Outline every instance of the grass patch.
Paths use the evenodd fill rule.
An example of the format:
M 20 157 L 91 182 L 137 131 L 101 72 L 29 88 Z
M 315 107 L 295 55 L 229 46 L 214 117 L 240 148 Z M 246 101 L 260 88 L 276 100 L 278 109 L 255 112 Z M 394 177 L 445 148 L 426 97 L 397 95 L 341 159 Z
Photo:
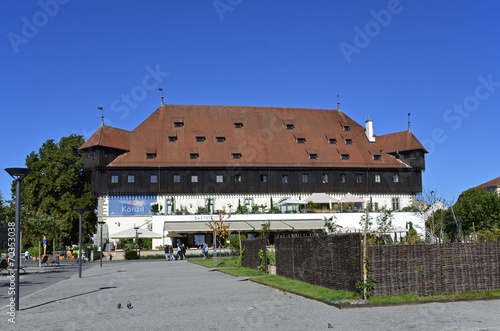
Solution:
M 236 267 L 239 265 L 240 259 L 239 257 L 235 257 L 229 258 L 225 257 L 223 258 L 218 258 L 217 261 L 218 262 L 217 266 L 214 265 L 214 262 L 212 258 L 208 259 L 197 259 L 189 260 L 190 262 L 198 264 L 207 267 L 217 267 L 217 268 L 224 267 Z
M 355 292 L 337 290 L 333 290 L 320 286 L 310 284 L 305 282 L 290 279 L 280 276 L 275 275 L 266 277 L 257 278 L 253 281 L 272 286 L 318 299 L 331 302 L 331 301 L 345 299 L 359 299 L 359 294 Z
M 445 294 L 424 296 L 420 296 L 413 294 L 407 294 L 396 296 L 379 296 L 371 297 L 368 301 L 369 304 L 393 303 L 404 302 L 417 302 L 434 301 L 453 300 L 474 299 L 494 297 L 500 297 L 500 289 L 496 290 L 491 290 L 479 292 L 471 292 L 459 293 Z
M 263 272 L 258 270 L 244 267 L 240 267 L 238 268 L 222 269 L 219 271 L 236 276 L 260 276 L 265 275 L 267 274 Z

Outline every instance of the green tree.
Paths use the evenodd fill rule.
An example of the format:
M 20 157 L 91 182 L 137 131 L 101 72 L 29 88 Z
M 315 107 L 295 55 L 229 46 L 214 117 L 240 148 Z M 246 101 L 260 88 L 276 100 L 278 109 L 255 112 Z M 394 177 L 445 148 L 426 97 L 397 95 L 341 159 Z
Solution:
M 392 228 L 392 222 L 394 218 L 394 215 L 392 214 L 392 210 L 390 210 L 385 207 L 381 209 L 380 213 L 377 217 L 376 219 L 377 225 L 377 231 L 383 234 L 389 233 Z
M 95 210 L 98 202 L 91 192 L 91 180 L 90 173 L 83 170 L 83 154 L 77 149 L 85 142 L 82 136 L 73 134 L 68 137 L 62 137 L 58 144 L 52 140 L 48 140 L 44 143 L 37 153 L 33 152 L 26 157 L 26 166 L 33 171 L 22 180 L 22 207 L 29 213 L 36 215 L 48 215 L 57 221 L 59 239 L 65 244 L 78 243 L 78 232 L 79 214 L 73 209 L 84 208 L 88 211 L 82 215 L 82 241 L 89 241 L 91 236 L 95 232 L 96 220 Z M 51 230 L 47 228 L 42 230 Z
M 461 221 L 463 230 L 466 232 L 471 232 L 474 224 L 476 229 L 481 229 L 486 230 L 500 227 L 500 196 L 495 192 L 489 192 L 482 188 L 471 188 L 461 194 L 453 208 L 457 218 Z

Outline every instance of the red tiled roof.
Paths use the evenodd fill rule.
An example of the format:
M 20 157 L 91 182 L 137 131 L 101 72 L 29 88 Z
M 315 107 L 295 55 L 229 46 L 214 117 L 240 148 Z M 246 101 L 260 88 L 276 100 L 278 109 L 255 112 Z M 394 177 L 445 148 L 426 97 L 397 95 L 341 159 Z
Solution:
M 500 177 L 496 177 L 498 178 L 489 181 L 485 183 L 478 186 L 476 187 L 481 188 L 487 188 L 491 187 L 500 186 Z
M 382 168 L 406 168 L 410 167 L 387 153 L 392 150 L 425 149 L 412 134 L 399 133 L 377 137 L 375 143 L 370 143 L 365 135 L 365 128 L 354 121 L 342 112 L 335 110 L 263 107 L 226 106 L 167 105 L 158 109 L 142 123 L 131 132 L 123 131 L 103 131 L 106 144 L 99 142 L 103 146 L 117 147 L 119 141 L 128 152 L 116 158 L 109 166 L 195 166 L 210 166 L 243 167 L 249 166 L 280 167 L 359 167 Z M 96 145 L 98 130 L 81 148 Z M 157 154 L 155 160 L 146 160 L 146 153 L 153 153 Z M 375 161 L 371 154 L 379 154 L 383 149 L 381 161 Z M 340 154 L 349 154 L 349 161 L 341 160 Z M 241 153 L 241 159 L 233 159 L 232 153 Z M 193 161 L 190 157 L 190 153 L 196 153 L 200 156 Z M 329 144 L 328 139 L 337 139 L 337 145 Z M 225 137 L 225 142 L 216 142 L 216 137 Z M 297 143 L 297 138 L 305 138 L 305 143 L 301 144 Z M 205 137 L 204 142 L 196 142 L 196 137 Z M 293 124 L 293 130 L 286 130 L 286 124 Z M 182 123 L 183 127 L 175 128 L 174 122 Z M 352 145 L 346 145 L 345 139 L 352 139 Z M 342 128 L 347 125 L 351 128 L 347 133 Z M 317 160 L 310 159 L 311 154 L 317 154 Z M 242 128 L 235 128 L 235 123 L 242 123 Z M 169 137 L 176 137 L 176 142 L 169 142 Z
M 418 150 L 422 150 L 426 153 L 429 153 L 425 148 L 411 132 L 404 131 L 380 136 L 376 136 L 376 140 L 380 142 L 385 148 L 383 151 L 385 153 L 395 153 L 397 150 L 402 151 Z
M 130 142 L 129 131 L 107 126 L 102 126 L 79 148 L 82 149 L 97 146 L 109 147 L 124 150 L 130 150 Z

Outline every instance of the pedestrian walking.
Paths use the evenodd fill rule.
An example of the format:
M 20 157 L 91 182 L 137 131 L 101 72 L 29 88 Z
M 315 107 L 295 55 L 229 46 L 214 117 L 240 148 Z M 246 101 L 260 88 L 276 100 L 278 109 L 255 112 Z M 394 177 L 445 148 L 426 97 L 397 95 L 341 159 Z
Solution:
M 208 247 L 206 243 L 203 243 L 202 251 L 205 259 L 208 259 Z
M 167 244 L 164 249 L 164 250 L 166 261 L 169 261 L 170 257 L 169 254 L 170 254 L 169 250 L 169 246 Z
M 182 249 L 181 245 L 178 245 L 177 248 L 177 258 L 182 260 Z

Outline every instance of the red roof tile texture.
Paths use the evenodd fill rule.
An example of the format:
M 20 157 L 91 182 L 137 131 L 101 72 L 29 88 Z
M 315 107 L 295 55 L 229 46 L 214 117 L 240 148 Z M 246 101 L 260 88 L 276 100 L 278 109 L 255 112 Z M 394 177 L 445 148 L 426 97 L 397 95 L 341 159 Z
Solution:
M 105 146 L 128 150 L 128 152 L 116 158 L 109 166 L 150 167 L 166 166 L 193 167 L 205 166 L 221 167 L 334 167 L 409 168 L 406 164 L 386 153 L 416 149 L 426 151 L 412 133 L 402 132 L 376 137 L 376 143 L 370 143 L 365 134 L 365 128 L 338 110 L 262 107 L 228 106 L 167 105 L 159 108 L 141 124 L 130 132 L 108 127 L 100 128 L 80 149 L 96 146 Z M 146 153 L 155 153 L 156 157 L 152 160 L 146 159 Z M 381 154 L 381 160 L 373 160 L 376 154 Z M 341 154 L 348 155 L 349 160 L 342 160 Z M 332 139 L 336 139 L 336 144 L 332 144 Z M 199 154 L 195 159 L 191 154 Z M 233 154 L 242 154 L 239 158 Z
M 476 187 L 481 188 L 487 188 L 491 187 L 500 186 L 500 177 L 496 177 L 498 178 L 489 181 L 485 183 L 478 186 Z

